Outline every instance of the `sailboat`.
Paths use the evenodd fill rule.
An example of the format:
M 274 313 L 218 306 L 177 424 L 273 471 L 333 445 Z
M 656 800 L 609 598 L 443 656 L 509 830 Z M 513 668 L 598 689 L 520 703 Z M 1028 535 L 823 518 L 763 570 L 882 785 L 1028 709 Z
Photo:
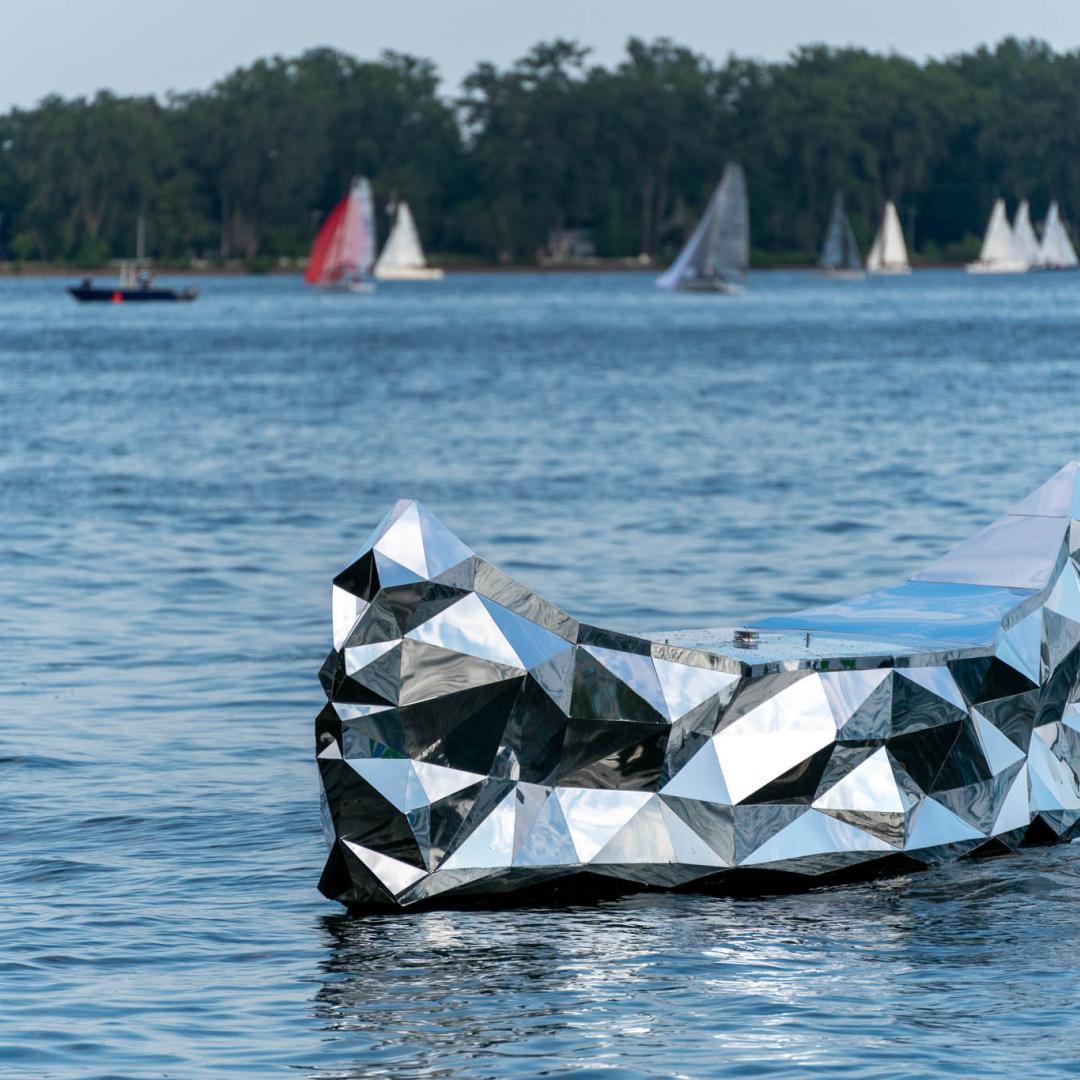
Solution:
M 1077 256 L 1064 225 L 1061 220 L 1057 201 L 1053 200 L 1050 205 L 1039 250 L 1037 266 L 1042 269 L 1075 269 L 1078 265 Z
M 365 176 L 353 180 L 349 192 L 333 209 L 317 234 L 309 256 L 305 279 L 308 284 L 332 288 L 347 288 L 353 291 L 367 292 L 374 288 L 371 273 L 376 243 L 374 212 L 370 183 Z
M 866 269 L 872 274 L 909 274 L 910 268 L 905 241 L 894 202 L 890 200 L 886 202 L 881 226 L 875 238 L 867 259 Z
M 737 294 L 743 291 L 749 264 L 749 220 L 747 190 L 743 169 L 738 163 L 728 163 L 702 218 L 672 266 L 657 281 L 657 286 L 668 290 L 697 291 L 724 294 Z
M 1030 264 L 1017 252 L 1015 234 L 1008 221 L 1004 200 L 1000 198 L 995 201 L 983 241 L 979 259 L 966 265 L 965 269 L 970 273 L 1022 273 L 1028 270 Z
M 381 280 L 403 280 L 426 281 L 443 279 L 444 273 L 442 269 L 431 267 L 427 265 L 414 220 L 407 202 L 399 199 L 394 214 L 394 222 L 389 236 L 374 266 L 374 276 Z
M 1014 250 L 1018 258 L 1030 268 L 1037 264 L 1039 256 L 1039 241 L 1031 222 L 1029 205 L 1027 199 L 1022 199 L 1017 209 L 1013 225 Z
M 863 278 L 864 274 L 858 247 L 848 219 L 844 211 L 842 193 L 836 192 L 833 208 L 819 263 L 820 268 L 830 277 L 841 280 L 855 280 Z

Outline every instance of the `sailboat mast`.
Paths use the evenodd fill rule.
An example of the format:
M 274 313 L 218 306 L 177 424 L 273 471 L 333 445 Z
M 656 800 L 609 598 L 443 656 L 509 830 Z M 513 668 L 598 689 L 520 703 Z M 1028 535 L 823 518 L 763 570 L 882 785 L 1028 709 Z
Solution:
M 137 262 L 141 263 L 145 261 L 145 253 L 146 227 L 145 216 L 140 213 L 137 218 L 136 257 Z

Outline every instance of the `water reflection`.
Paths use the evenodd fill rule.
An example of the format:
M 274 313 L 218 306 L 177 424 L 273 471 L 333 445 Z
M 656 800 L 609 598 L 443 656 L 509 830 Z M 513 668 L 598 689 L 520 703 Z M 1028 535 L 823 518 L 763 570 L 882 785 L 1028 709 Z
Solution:
M 910 1075 L 935 1071 L 976 1052 L 982 1075 L 1010 1075 L 1021 1060 L 1064 1072 L 1080 1053 L 1080 1035 L 1055 1021 L 1056 1042 L 1038 1035 L 1049 1018 L 1066 1016 L 1080 997 L 1080 981 L 1068 959 L 1080 943 L 1080 930 L 1061 901 L 1080 885 L 1080 850 L 1044 849 L 887 881 L 766 900 L 740 900 L 683 895 L 637 896 L 577 908 L 439 912 L 364 918 L 325 916 L 318 927 L 327 950 L 313 1004 L 336 1062 L 353 1061 L 312 1075 L 369 1077 L 378 1068 L 400 1075 L 435 1076 L 534 1074 L 556 1057 L 564 1067 L 664 1075 L 743 1075 L 751 1065 L 764 1074 L 802 1076 L 809 1068 L 876 1076 L 894 1066 Z M 979 1031 L 992 1019 L 996 1038 L 983 1046 Z M 1001 976 L 1027 989 L 1002 994 Z

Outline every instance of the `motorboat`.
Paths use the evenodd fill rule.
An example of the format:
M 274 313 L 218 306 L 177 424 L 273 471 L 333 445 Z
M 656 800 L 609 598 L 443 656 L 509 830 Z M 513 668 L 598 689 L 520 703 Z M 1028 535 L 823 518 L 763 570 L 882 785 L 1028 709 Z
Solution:
M 114 285 L 95 285 L 92 277 L 86 275 L 78 285 L 67 287 L 69 294 L 79 302 L 104 302 L 109 303 L 138 302 L 190 302 L 197 298 L 197 290 L 189 287 L 179 289 L 155 285 L 152 273 L 147 269 L 136 268 L 130 264 L 122 264 L 119 282 Z

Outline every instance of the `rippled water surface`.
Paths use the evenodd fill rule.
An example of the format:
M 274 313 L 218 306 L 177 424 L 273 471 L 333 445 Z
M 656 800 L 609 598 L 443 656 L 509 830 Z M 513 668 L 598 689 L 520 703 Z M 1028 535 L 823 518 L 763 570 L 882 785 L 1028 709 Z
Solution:
M 438 285 L 398 285 L 366 297 L 313 295 L 294 279 L 209 279 L 195 305 L 76 307 L 53 281 L 0 281 L 0 1070 L 18 1076 L 98 1077 L 531 1075 L 579 1070 L 597 1075 L 1076 1076 L 1080 1071 L 1080 848 L 1044 849 L 871 885 L 759 901 L 649 895 L 561 910 L 459 911 L 349 919 L 314 890 L 323 858 L 311 726 L 322 697 L 314 675 L 329 644 L 329 581 L 397 496 L 417 496 L 477 550 L 583 619 L 633 628 L 719 625 L 837 598 L 897 580 L 1016 501 L 1079 450 L 1080 274 L 985 280 L 929 271 L 904 280 L 836 284 L 797 274 L 760 274 L 739 300 L 665 296 L 641 275 L 459 276 Z

